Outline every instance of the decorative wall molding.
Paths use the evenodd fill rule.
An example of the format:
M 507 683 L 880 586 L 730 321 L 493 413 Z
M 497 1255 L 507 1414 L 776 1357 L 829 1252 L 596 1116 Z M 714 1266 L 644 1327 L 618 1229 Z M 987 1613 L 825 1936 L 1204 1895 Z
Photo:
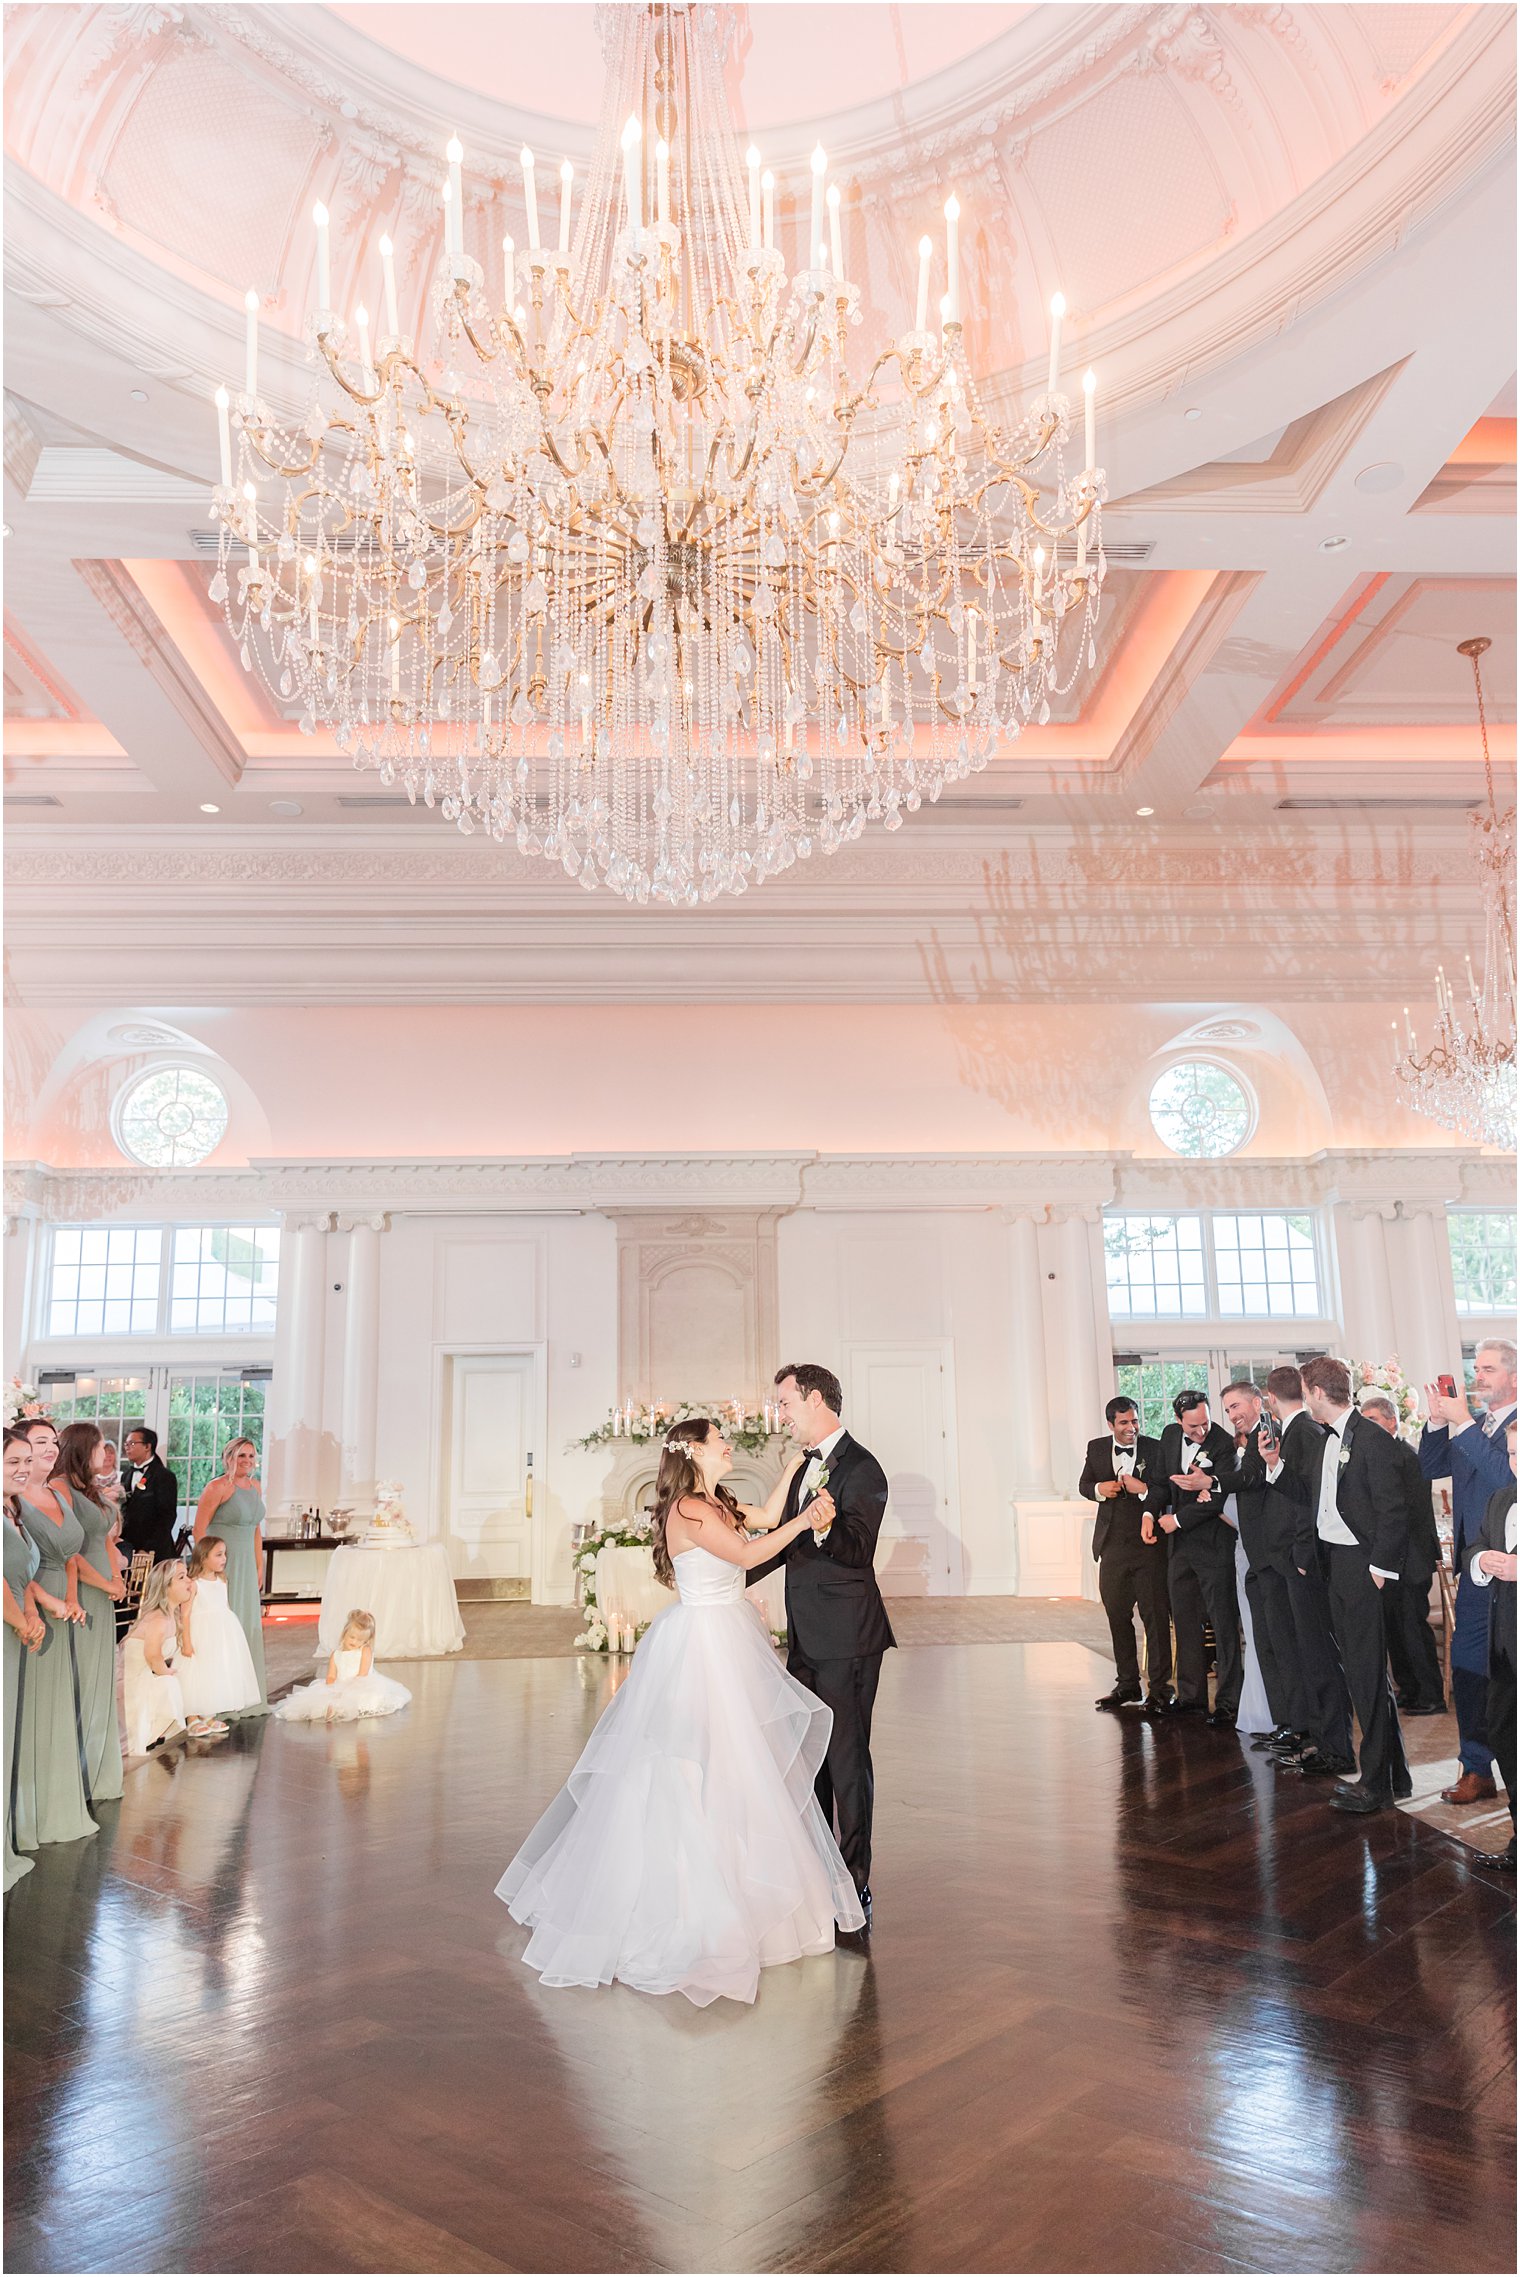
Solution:
M 84 559 L 74 563 L 81 578 L 230 787 L 238 785 L 245 762 L 242 744 L 193 672 L 189 669 L 158 615 L 122 562 L 111 559 Z
M 1323 1152 L 1307 1156 L 1200 1163 L 1116 1153 L 936 1155 L 572 1156 L 394 1162 L 266 1161 L 242 1171 L 108 1172 L 17 1162 L 5 1166 L 4 1211 L 56 1223 L 122 1219 L 187 1221 L 277 1215 L 285 1226 L 329 1231 L 336 1211 L 343 1225 L 421 1215 L 595 1213 L 630 1222 L 637 1238 L 676 1248 L 734 1241 L 734 1213 L 762 1213 L 768 1222 L 793 1211 L 944 1210 L 999 1213 L 1005 1222 L 1029 1213 L 1042 1223 L 1072 1213 L 1089 1218 L 1107 1205 L 1145 1209 L 1360 1205 L 1514 1207 L 1514 1159 L 1446 1149 Z M 745 1223 L 741 1244 L 759 1240 L 759 1217 Z

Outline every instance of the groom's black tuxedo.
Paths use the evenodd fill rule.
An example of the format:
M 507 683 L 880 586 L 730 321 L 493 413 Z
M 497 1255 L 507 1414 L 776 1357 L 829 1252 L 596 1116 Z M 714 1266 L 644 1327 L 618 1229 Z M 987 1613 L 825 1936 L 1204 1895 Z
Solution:
M 826 1819 L 837 1813 L 840 1850 L 858 1890 L 869 1886 L 874 1781 L 869 1749 L 871 1720 L 882 1654 L 895 1643 L 872 1563 L 888 1497 L 887 1477 L 876 1459 L 846 1432 L 826 1456 L 826 1490 L 835 1504 L 835 1520 L 820 1544 L 806 1528 L 780 1555 L 750 1572 L 750 1582 L 785 1566 L 789 1672 L 832 1709 L 833 1723 L 827 1758 L 817 1777 L 817 1794 Z M 790 1484 L 782 1523 L 806 1507 L 801 1486 L 808 1467 L 805 1463 Z

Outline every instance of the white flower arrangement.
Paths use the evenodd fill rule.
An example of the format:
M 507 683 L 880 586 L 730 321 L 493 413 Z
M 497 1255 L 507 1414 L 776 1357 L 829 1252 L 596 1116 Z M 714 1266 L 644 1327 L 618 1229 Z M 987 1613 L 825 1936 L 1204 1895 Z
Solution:
M 604 1653 L 611 1649 L 609 1630 L 596 1597 L 596 1565 L 601 1550 L 606 1547 L 652 1548 L 651 1527 L 646 1523 L 642 1525 L 611 1524 L 598 1529 L 588 1536 L 574 1553 L 572 1563 L 580 1582 L 583 1609 L 586 1615 L 586 1627 L 573 1641 L 575 1649 Z M 786 1642 L 786 1632 L 771 1629 L 772 1640 L 779 1646 Z M 646 1621 L 634 1629 L 635 1646 L 649 1625 Z
M 19 1422 L 48 1413 L 47 1405 L 35 1387 L 25 1384 L 16 1375 L 5 1388 L 4 1421 L 6 1428 L 15 1427 Z
M 1359 1408 L 1367 1396 L 1375 1393 L 1390 1398 L 1396 1407 L 1400 1437 L 1412 1442 L 1418 1440 L 1421 1432 L 1421 1421 L 1417 1392 L 1405 1377 L 1396 1354 L 1385 1363 L 1353 1362 L 1349 1364 L 1354 1402 Z

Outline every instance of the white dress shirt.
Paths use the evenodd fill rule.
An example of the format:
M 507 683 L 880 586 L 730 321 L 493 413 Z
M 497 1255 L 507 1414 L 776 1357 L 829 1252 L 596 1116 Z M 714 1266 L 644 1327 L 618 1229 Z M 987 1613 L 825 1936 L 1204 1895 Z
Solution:
M 1321 1471 L 1317 1529 L 1320 1538 L 1334 1545 L 1360 1547 L 1357 1538 L 1340 1514 L 1338 1507 L 1338 1486 L 1345 1429 L 1354 1410 L 1348 1409 L 1327 1426 L 1327 1437 Z M 1398 1581 L 1397 1573 L 1369 1563 L 1369 1572 L 1386 1580 Z M 1377 1425 L 1369 1423 L 1364 1428 L 1379 1429 Z
M 1137 1446 L 1121 1446 L 1116 1440 L 1112 1445 L 1112 1460 L 1116 1480 L 1127 1474 L 1133 1474 L 1137 1458 Z M 1143 1501 L 1148 1497 L 1148 1488 L 1142 1480 L 1137 1487 L 1134 1498 Z
M 845 1428 L 841 1425 L 811 1451 L 803 1470 L 799 1506 L 815 1491 L 819 1477 L 827 1466 L 834 1450 L 845 1435 Z M 813 1529 L 815 1542 L 822 1542 L 828 1530 Z

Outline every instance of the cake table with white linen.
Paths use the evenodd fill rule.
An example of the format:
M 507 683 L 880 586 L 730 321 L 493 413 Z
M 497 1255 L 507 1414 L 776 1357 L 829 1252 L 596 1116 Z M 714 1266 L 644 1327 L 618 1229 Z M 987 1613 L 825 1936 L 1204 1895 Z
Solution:
M 321 1598 L 318 1659 L 338 1650 L 349 1614 L 360 1608 L 373 1614 L 376 1625 L 374 1652 L 377 1660 L 439 1656 L 461 1650 L 465 1635 L 446 1546 L 436 1542 L 383 1548 L 349 1544 L 333 1552 Z
M 655 1578 L 652 1549 L 643 1546 L 608 1545 L 599 1552 L 596 1563 L 596 1593 L 598 1609 L 609 1628 L 626 1622 L 636 1629 L 649 1622 L 674 1601 L 674 1593 Z M 778 1571 L 748 1588 L 749 1599 L 758 1605 L 773 1633 L 785 1632 L 785 1573 Z

